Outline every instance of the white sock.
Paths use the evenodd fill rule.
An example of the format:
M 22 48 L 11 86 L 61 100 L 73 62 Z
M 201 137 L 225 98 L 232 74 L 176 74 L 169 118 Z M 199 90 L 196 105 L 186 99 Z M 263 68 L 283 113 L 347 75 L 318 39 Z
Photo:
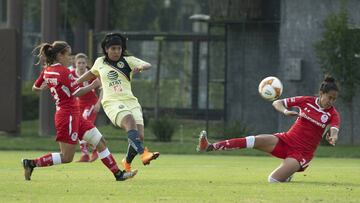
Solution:
M 253 148 L 255 143 L 255 136 L 250 136 L 246 137 L 246 148 Z
M 53 161 L 53 165 L 57 165 L 63 163 L 61 161 L 61 157 L 60 153 L 51 153 L 52 159 Z

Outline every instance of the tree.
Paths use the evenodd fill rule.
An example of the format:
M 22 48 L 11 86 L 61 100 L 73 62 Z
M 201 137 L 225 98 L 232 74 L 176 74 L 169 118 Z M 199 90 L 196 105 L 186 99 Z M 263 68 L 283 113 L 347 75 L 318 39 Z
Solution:
M 324 24 L 325 31 L 324 31 L 322 39 L 314 45 L 316 54 L 319 60 L 321 67 L 325 74 L 329 74 L 336 78 L 340 85 L 341 90 L 340 97 L 343 101 L 349 113 L 350 131 L 351 143 L 354 143 L 354 134 L 353 130 L 354 126 L 353 110 L 352 109 L 354 96 L 356 95 L 356 91 L 360 82 L 360 60 L 359 56 L 360 52 L 360 29 L 351 29 L 349 26 L 349 20 L 346 8 L 346 1 L 342 1 L 340 12 L 337 14 L 332 14 L 325 19 Z
M 324 22 L 324 26 L 325 30 L 323 34 L 323 38 L 315 44 L 315 52 L 318 58 L 321 66 L 325 74 L 329 74 L 336 78 L 340 84 L 341 88 L 341 98 L 347 103 L 351 103 L 356 92 L 357 86 L 360 82 L 359 54 L 360 54 L 360 29 L 350 29 L 348 22 L 349 20 L 347 11 L 345 7 L 345 3 L 342 3 L 341 11 L 337 14 L 331 14 Z

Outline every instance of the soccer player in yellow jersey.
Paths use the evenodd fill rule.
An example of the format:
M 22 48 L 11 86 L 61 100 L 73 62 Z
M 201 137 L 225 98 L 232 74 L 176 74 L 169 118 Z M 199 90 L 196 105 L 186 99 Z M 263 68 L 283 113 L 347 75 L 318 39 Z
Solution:
M 144 165 L 148 165 L 153 160 L 157 158 L 160 154 L 159 152 L 149 152 L 147 148 L 143 147 L 144 133 L 144 127 L 142 110 L 137 98 L 133 94 L 131 88 L 131 81 L 133 74 L 139 73 L 150 68 L 151 64 L 128 54 L 126 48 L 126 38 L 118 33 L 111 33 L 106 35 L 101 44 L 104 56 L 97 58 L 97 59 L 91 69 L 80 77 L 77 81 L 79 83 L 90 80 L 96 77 L 100 78 L 102 84 L 103 92 L 102 105 L 105 112 L 108 117 L 114 125 L 122 128 L 127 131 L 129 145 L 126 156 L 122 161 L 122 163 L 126 171 L 131 171 L 131 163 L 135 156 L 139 154 Z

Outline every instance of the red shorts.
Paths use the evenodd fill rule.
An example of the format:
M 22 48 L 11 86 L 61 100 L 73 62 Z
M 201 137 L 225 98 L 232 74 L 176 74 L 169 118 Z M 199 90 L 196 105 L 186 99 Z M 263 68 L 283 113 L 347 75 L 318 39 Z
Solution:
M 58 111 L 55 115 L 56 140 L 57 141 L 70 144 L 76 144 L 78 143 L 78 139 L 82 139 L 85 132 L 95 127 L 90 121 L 85 120 L 77 113 L 74 114 L 70 113 L 58 113 Z
M 303 152 L 303 150 L 289 146 L 288 144 L 281 139 L 281 135 L 284 133 L 282 133 L 273 134 L 280 139 L 271 153 L 274 156 L 283 159 L 288 158 L 290 157 L 295 159 L 299 162 L 300 166 L 299 172 L 303 171 L 309 166 L 309 162 L 311 161 L 313 157 L 313 153 L 307 153 Z
M 89 120 L 90 122 L 95 123 L 96 117 L 97 117 L 97 113 L 98 112 L 94 111 L 94 105 L 92 104 L 88 104 L 86 105 L 80 105 L 80 111 L 82 116 L 85 120 Z

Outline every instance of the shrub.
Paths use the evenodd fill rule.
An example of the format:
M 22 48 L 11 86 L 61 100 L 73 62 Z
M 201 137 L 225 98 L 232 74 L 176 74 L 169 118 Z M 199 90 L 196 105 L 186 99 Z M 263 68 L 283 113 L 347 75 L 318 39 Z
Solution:
M 217 133 L 218 136 L 215 138 L 220 139 L 229 139 L 241 137 L 245 137 L 249 135 L 251 131 L 246 125 L 239 121 L 235 121 L 237 122 L 233 122 L 227 125 L 223 128 L 218 128 L 219 130 Z
M 157 141 L 164 142 L 171 142 L 173 136 L 175 132 L 177 127 L 177 123 L 175 119 L 171 118 L 169 115 L 165 115 L 165 116 L 160 117 L 157 119 L 151 120 L 150 125 L 151 130 L 155 136 L 157 140 Z

